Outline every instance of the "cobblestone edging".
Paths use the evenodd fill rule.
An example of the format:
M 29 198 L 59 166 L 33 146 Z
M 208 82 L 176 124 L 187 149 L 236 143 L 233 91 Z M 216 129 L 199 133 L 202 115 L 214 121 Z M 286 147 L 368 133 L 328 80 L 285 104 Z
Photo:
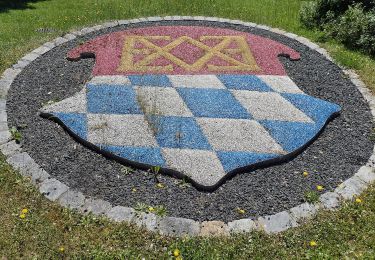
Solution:
M 329 60 L 333 61 L 326 50 L 305 38 L 279 29 L 247 22 L 211 17 L 168 16 L 164 17 L 153 17 L 115 21 L 69 33 L 52 41 L 46 43 L 26 55 L 10 68 L 5 71 L 0 79 L 0 148 L 10 164 L 24 176 L 30 178 L 32 182 L 47 199 L 58 202 L 63 206 L 78 210 L 83 213 L 91 213 L 95 215 L 103 215 L 116 222 L 124 221 L 131 222 L 150 231 L 156 231 L 163 235 L 178 236 L 197 236 L 224 235 L 247 232 L 254 230 L 262 230 L 268 233 L 276 233 L 299 225 L 305 220 L 314 216 L 319 209 L 336 209 L 343 200 L 349 200 L 359 195 L 370 183 L 375 182 L 375 149 L 367 164 L 361 167 L 353 176 L 342 183 L 332 192 L 324 193 L 317 204 L 304 203 L 293 208 L 273 215 L 260 217 L 256 220 L 242 219 L 226 223 L 219 221 L 205 221 L 201 223 L 190 219 L 171 217 L 160 217 L 150 213 L 137 213 L 133 208 L 111 205 L 108 201 L 86 197 L 80 192 L 75 191 L 51 176 L 38 165 L 26 152 L 22 152 L 21 147 L 13 141 L 7 124 L 6 101 L 7 92 L 13 81 L 24 68 L 40 56 L 57 46 L 74 39 L 78 36 L 103 29 L 120 25 L 168 20 L 206 21 L 254 27 L 289 37 L 305 45 L 323 55 Z M 373 116 L 375 119 L 375 99 L 356 73 L 350 70 L 343 69 L 343 71 L 357 87 L 369 105 Z

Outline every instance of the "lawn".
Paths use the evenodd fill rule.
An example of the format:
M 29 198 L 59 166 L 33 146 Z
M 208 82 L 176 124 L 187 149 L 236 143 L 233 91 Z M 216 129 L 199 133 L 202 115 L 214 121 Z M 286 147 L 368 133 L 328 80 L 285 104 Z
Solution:
M 171 253 L 175 248 L 180 249 L 183 259 L 218 259 L 235 258 L 239 259 L 258 258 L 375 258 L 375 187 L 370 188 L 361 198 L 362 202 L 347 202 L 340 210 L 333 212 L 320 212 L 316 218 L 305 225 L 277 235 L 269 236 L 259 232 L 227 238 L 195 238 L 177 239 L 162 237 L 127 224 L 115 224 L 103 219 L 80 215 L 46 200 L 35 190 L 28 180 L 24 179 L 5 162 L 4 157 L 0 155 L 0 259 L 29 258 L 43 259 L 58 258 L 144 258 L 149 259 L 172 258 Z M 320 42 L 324 39 L 320 33 L 307 30 L 301 27 L 298 18 L 298 12 L 302 1 L 292 0 L 192 0 L 188 1 L 170 0 L 68 0 L 0 1 L 0 73 L 29 51 L 45 42 L 74 29 L 99 23 L 110 20 L 150 16 L 179 15 L 198 15 L 224 17 L 254 22 L 281 28 L 309 38 L 327 48 L 335 59 L 343 65 L 355 69 L 370 88 L 375 91 L 375 59 L 347 49 L 333 41 Z M 23 208 L 29 209 L 24 219 L 19 218 Z M 318 245 L 310 246 L 310 241 L 315 241 Z

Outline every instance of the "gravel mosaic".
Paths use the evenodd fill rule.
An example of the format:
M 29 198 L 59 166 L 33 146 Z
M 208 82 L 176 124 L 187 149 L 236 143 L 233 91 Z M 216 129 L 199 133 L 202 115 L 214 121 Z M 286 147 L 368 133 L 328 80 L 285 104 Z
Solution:
M 134 207 L 138 201 L 150 205 L 163 205 L 168 209 L 168 216 L 191 218 L 198 221 L 213 220 L 229 221 L 230 230 L 253 230 L 252 221 L 237 223 L 235 219 L 251 218 L 257 223 L 256 227 L 271 232 L 277 232 L 296 225 L 293 214 L 304 216 L 305 209 L 291 213 L 284 211 L 304 202 L 304 192 L 313 189 L 318 185 L 323 185 L 326 191 L 332 191 L 341 183 L 353 175 L 363 165 L 367 162 L 373 151 L 373 144 L 370 140 L 372 125 L 372 117 L 370 109 L 357 88 L 340 69 L 319 53 L 289 38 L 260 29 L 231 24 L 227 19 L 224 23 L 201 21 L 160 21 L 155 25 L 177 26 L 175 25 L 221 27 L 268 38 L 286 45 L 301 55 L 300 60 L 293 61 L 285 57 L 279 59 L 288 76 L 296 84 L 287 88 L 295 95 L 300 95 L 299 90 L 315 98 L 328 101 L 341 106 L 341 114 L 331 122 L 316 140 L 292 160 L 272 167 L 256 170 L 250 173 L 236 175 L 215 191 L 210 193 L 202 192 L 184 183 L 163 175 L 157 176 L 158 181 L 163 183 L 167 187 L 161 188 L 157 187 L 154 174 L 148 172 L 136 171 L 130 174 L 121 165 L 102 156 L 78 144 L 57 124 L 39 117 L 38 111 L 47 104 L 66 99 L 79 92 L 90 79 L 94 63 L 92 59 L 83 59 L 74 63 L 65 59 L 66 55 L 83 40 L 93 39 L 97 36 L 130 28 L 138 29 L 150 23 L 122 22 L 123 26 L 109 28 L 80 37 L 75 40 L 64 43 L 50 51 L 48 46 L 40 47 L 35 53 L 46 53 L 21 70 L 9 70 L 2 79 L 2 91 L 6 89 L 10 79 L 20 73 L 13 82 L 7 98 L 8 126 L 18 126 L 23 137 L 21 142 L 22 150 L 27 152 L 44 170 L 74 190 L 99 201 L 106 200 L 114 206 Z M 355 195 L 363 189 L 363 183 L 372 178 L 372 172 L 368 169 L 358 177 L 360 181 L 348 181 L 341 189 L 351 191 Z M 205 227 L 198 225 L 192 235 L 200 233 L 199 229 L 210 230 L 214 233 L 226 233 L 227 227 L 225 222 L 221 229 L 214 222 Z M 162 220 L 151 216 L 145 220 L 137 220 L 152 229 L 167 229 L 157 225 Z M 108 214 L 114 209 L 109 205 L 93 204 L 89 207 Z M 300 110 L 298 101 L 289 94 L 281 95 Z M 334 205 L 335 196 L 320 200 L 324 206 Z M 295 146 L 286 138 L 280 135 L 277 141 L 283 140 L 291 152 Z M 280 84 L 280 79 L 269 79 L 265 85 Z M 0 137 L 6 142 L 10 137 L 7 130 Z M 45 190 L 49 191 L 49 180 L 41 183 Z M 63 190 L 64 186 L 51 186 L 53 191 Z M 311 119 L 316 120 L 316 115 L 302 111 Z M 239 215 L 237 208 L 246 208 L 245 214 Z M 308 179 L 301 174 L 304 169 L 310 173 Z M 153 78 L 147 80 L 150 88 L 155 81 Z M 256 219 L 260 216 L 275 214 L 281 212 L 273 216 Z M 285 91 L 286 86 L 278 88 L 279 93 Z M 340 191 L 338 201 L 346 196 Z M 293 54 L 291 59 L 298 59 L 297 55 Z M 270 70 L 281 68 L 271 66 Z M 115 215 L 127 211 L 118 211 Z M 165 234 L 177 234 L 172 232 Z

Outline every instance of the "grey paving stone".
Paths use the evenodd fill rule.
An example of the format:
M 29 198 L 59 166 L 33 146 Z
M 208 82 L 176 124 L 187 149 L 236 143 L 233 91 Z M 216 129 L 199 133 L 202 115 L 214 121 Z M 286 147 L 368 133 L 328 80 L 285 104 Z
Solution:
M 55 45 L 54 41 L 49 41 L 51 42 L 46 42 L 46 43 L 41 46 L 43 46 L 49 49 L 50 50 L 54 48 L 55 46 L 56 48 L 56 43 Z
M 206 17 L 206 19 L 204 20 L 215 22 L 219 21 L 219 18 L 215 17 Z M 183 19 L 185 18 L 183 17 L 182 17 Z
M 314 50 L 319 49 L 320 47 L 320 46 L 314 43 L 313 43 L 308 39 L 304 37 L 297 37 L 296 40 L 297 40 L 303 44 Z
M 141 22 L 143 22 L 147 21 L 147 19 L 143 17 L 141 18 L 139 18 L 140 23 Z
M 30 61 L 26 60 L 19 60 L 14 66 L 13 64 L 13 68 L 16 69 L 22 69 L 26 67 L 26 66 L 30 64 Z
M 136 213 L 134 209 L 132 208 L 120 206 L 116 206 L 111 209 L 111 210 L 107 212 L 107 217 L 114 221 L 119 222 L 123 221 L 130 222 L 136 217 Z
M 269 30 L 272 29 L 268 26 L 264 25 L 257 25 L 256 27 L 260 29 L 267 30 Z
M 198 235 L 200 231 L 200 227 L 199 223 L 195 221 L 190 219 L 171 217 L 167 217 L 160 219 L 160 220 L 158 224 L 158 228 L 159 232 L 163 235 L 174 236 L 182 237 L 180 236 L 194 236 Z
M 32 183 L 38 186 L 44 181 L 50 178 L 50 175 L 44 170 L 38 166 L 39 167 L 32 167 L 32 174 L 31 179 Z
M 239 219 L 241 220 L 236 220 L 228 223 L 228 228 L 230 233 L 235 233 L 233 234 L 242 233 L 247 233 L 252 231 L 256 229 L 256 224 L 253 220 L 249 219 Z
M 8 131 L 8 126 L 7 122 L 0 122 L 0 132 L 4 131 Z
M 5 110 L 6 109 L 2 109 L 1 111 L 0 109 L 0 122 L 2 123 L 6 123 L 7 121 L 7 114 Z
M 316 214 L 317 210 L 317 207 L 313 204 L 308 203 L 304 203 L 302 204 L 297 206 L 291 209 L 290 210 L 292 218 L 294 218 L 295 221 L 299 222 L 300 220 L 304 220 L 308 219 L 312 217 Z
M 0 144 L 3 144 L 11 140 L 11 135 L 9 131 L 5 130 L 6 131 L 0 131 Z
M 34 162 L 32 158 L 25 152 L 21 153 L 18 153 L 13 155 L 7 159 L 7 162 L 13 166 L 16 170 L 19 170 L 22 175 L 27 176 L 31 176 L 30 167 Z
M 56 201 L 60 196 L 68 190 L 68 186 L 55 179 L 47 179 L 41 183 L 39 190 L 46 198 L 52 201 Z
M 194 18 L 193 16 L 194 20 L 205 20 L 205 17 L 203 16 L 194 16 Z
M 84 35 L 92 32 L 95 30 L 92 28 L 83 28 L 83 29 L 79 31 L 76 35 Z M 103 26 L 104 28 L 104 25 Z
M 284 34 L 284 35 L 292 39 L 296 39 L 298 36 L 298 35 L 291 33 L 288 33 Z
M 67 39 L 62 37 L 57 37 L 59 38 L 54 39 L 54 42 L 56 46 L 60 45 L 70 40 Z
M 110 211 L 112 207 L 110 203 L 101 199 L 91 199 L 91 198 L 86 200 L 84 206 L 83 204 L 82 211 L 85 213 L 91 213 L 95 215 L 100 215 L 105 214 L 109 211 Z
M 297 226 L 296 222 L 291 216 L 288 212 L 284 211 L 274 215 L 268 216 L 266 216 L 258 218 L 258 222 L 261 229 L 265 231 L 267 233 L 277 233 L 288 229 L 288 228 Z
M 123 25 L 131 23 L 128 21 L 130 20 L 120 20 L 118 21 L 119 25 Z
M 17 77 L 17 76 L 21 71 L 21 69 L 7 68 L 9 69 L 7 69 L 3 72 L 1 80 L 2 79 L 6 81 L 11 81 Z
M 225 236 L 229 234 L 229 230 L 227 225 L 224 222 L 220 221 L 203 221 L 201 224 L 201 226 L 199 236 L 209 237 L 214 236 Z
M 150 21 L 154 22 L 155 21 L 160 21 L 163 19 L 160 17 L 148 17 L 147 20 Z
M 141 21 L 138 19 L 133 19 L 129 20 L 129 23 L 138 23 Z
M 32 53 L 29 53 L 22 58 L 22 60 L 24 60 L 33 61 L 39 57 L 39 55 L 35 53 L 31 52 Z
M 119 25 L 118 21 L 112 21 L 110 22 L 109 22 L 102 24 L 104 28 L 109 28 L 114 27 L 118 25 Z
M 362 166 L 355 175 L 357 177 L 361 180 L 369 184 L 375 181 L 375 169 L 367 166 Z
M 68 41 L 72 40 L 76 38 L 76 35 L 72 34 L 66 34 L 66 36 L 65 34 L 63 38 L 67 39 Z
M 278 28 L 271 28 L 270 31 L 278 34 L 279 34 L 283 35 L 287 32 L 283 30 Z
M 173 20 L 173 17 L 171 16 L 167 16 L 163 17 L 163 20 Z
M 135 217 L 134 219 L 134 223 L 138 226 L 144 228 L 145 228 L 150 231 L 154 231 L 157 229 L 158 223 L 158 218 L 155 214 L 151 213 L 137 212 Z
M 231 23 L 237 25 L 243 24 L 245 22 L 238 20 L 231 20 Z
M 357 196 L 363 191 L 367 188 L 368 184 L 363 181 L 357 177 L 355 176 L 345 181 L 336 188 L 335 191 L 337 193 L 345 199 L 351 199 L 356 196 Z
M 73 209 L 79 209 L 83 206 L 85 202 L 85 198 L 83 194 L 80 192 L 69 190 L 63 194 L 59 197 L 58 201 L 62 206 L 67 207 Z
M 98 25 L 91 27 L 94 31 L 97 31 L 106 28 L 102 25 Z M 74 33 L 71 34 L 76 35 Z
M 251 27 L 255 27 L 258 25 L 256 23 L 248 22 L 244 23 L 245 26 Z
M 328 209 L 333 209 L 338 207 L 340 203 L 340 196 L 336 193 L 332 192 L 328 192 L 321 195 L 319 199 L 323 208 Z
M 54 47 L 48 47 L 43 45 L 43 46 L 40 47 L 34 50 L 33 53 L 35 53 L 41 55 L 47 52 L 52 48 Z
M 17 153 L 20 153 L 21 151 L 21 147 L 15 141 L 11 141 L 4 144 L 0 145 L 1 152 L 7 157 L 11 156 Z
M 1 97 L 5 97 L 5 96 L 7 93 L 11 85 L 13 80 L 0 79 L 0 91 Z

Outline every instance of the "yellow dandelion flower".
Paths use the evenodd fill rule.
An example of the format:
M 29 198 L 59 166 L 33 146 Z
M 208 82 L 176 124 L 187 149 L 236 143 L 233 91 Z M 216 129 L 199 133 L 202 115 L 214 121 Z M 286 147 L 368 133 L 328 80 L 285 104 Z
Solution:
M 136 188 L 132 188 L 132 192 L 136 192 L 138 190 Z
M 65 248 L 63 247 L 59 247 L 59 250 L 62 254 L 65 250 Z
M 154 208 L 150 206 L 148 209 L 149 212 L 152 212 L 156 210 Z
M 304 177 L 306 177 L 310 174 L 306 171 L 304 171 L 303 174 Z
M 324 190 L 324 187 L 320 185 L 316 185 L 318 186 L 316 187 L 318 191 L 320 191 Z
M 312 247 L 316 247 L 317 246 L 317 242 L 315 241 L 310 241 L 310 246 Z
M 24 214 L 20 214 L 19 216 L 21 219 L 25 219 L 26 217 L 26 215 Z
M 239 214 L 244 214 L 247 212 L 243 209 L 238 208 L 237 211 Z
M 180 256 L 179 256 L 174 259 L 178 260 L 180 260 L 184 259 Z
M 23 210 L 21 211 L 23 214 L 27 214 L 28 213 L 28 209 L 27 208 L 23 208 L 25 209 L 21 209 Z
M 181 256 L 180 255 L 180 250 L 178 249 L 174 249 L 173 254 L 175 257 Z
M 162 183 L 157 183 L 156 187 L 157 185 L 157 188 L 163 188 L 166 186 Z
M 355 202 L 358 203 L 362 203 L 362 200 L 360 198 L 356 198 Z

